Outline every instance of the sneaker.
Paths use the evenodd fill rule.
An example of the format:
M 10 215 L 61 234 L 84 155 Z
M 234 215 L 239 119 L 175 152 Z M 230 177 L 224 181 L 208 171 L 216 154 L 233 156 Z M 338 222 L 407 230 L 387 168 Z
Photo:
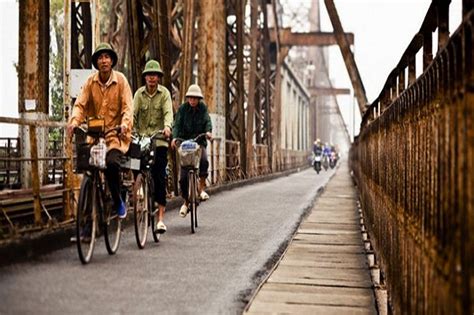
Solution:
M 125 203 L 122 201 L 119 207 L 117 213 L 118 211 L 118 215 L 120 219 L 125 219 L 127 215 L 127 209 Z
M 203 201 L 207 200 L 209 199 L 209 195 L 203 190 L 200 195 L 200 199 Z
M 188 207 L 185 202 L 181 207 L 179 213 L 182 218 L 186 217 L 186 216 L 188 212 Z
M 160 234 L 162 234 L 166 232 L 167 228 L 165 224 L 161 221 L 159 221 L 156 225 L 156 231 Z

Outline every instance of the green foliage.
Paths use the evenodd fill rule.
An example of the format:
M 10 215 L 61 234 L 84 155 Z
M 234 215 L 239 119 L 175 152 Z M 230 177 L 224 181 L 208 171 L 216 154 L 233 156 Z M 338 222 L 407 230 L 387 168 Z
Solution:
M 64 36 L 64 17 L 63 0 L 50 0 L 50 34 L 51 38 L 49 51 L 50 59 L 50 71 L 49 75 L 50 79 L 49 93 L 50 97 L 50 118 L 54 120 L 59 121 L 63 119 L 63 93 L 64 89 L 63 78 L 63 58 Z M 57 128 L 49 130 L 49 141 L 56 141 L 62 138 L 62 130 Z

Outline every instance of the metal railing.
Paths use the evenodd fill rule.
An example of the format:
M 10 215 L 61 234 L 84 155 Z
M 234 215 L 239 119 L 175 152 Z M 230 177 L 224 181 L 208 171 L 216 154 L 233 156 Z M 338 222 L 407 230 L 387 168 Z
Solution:
M 474 106 L 473 37 L 474 12 L 465 15 L 463 23 L 449 40 L 444 40 L 447 31 L 445 18 L 447 3 L 434 1 L 419 32 L 415 37 L 396 68 L 392 71 L 379 97 L 369 108 L 364 115 L 360 134 L 351 150 L 351 165 L 361 194 L 360 198 L 371 241 L 377 255 L 377 261 L 384 273 L 384 281 L 389 293 L 391 307 L 394 314 L 473 314 L 474 270 Z M 440 48 L 435 58 L 431 63 L 431 35 L 438 28 Z M 416 79 L 415 54 L 423 47 L 423 74 Z M 408 83 L 405 78 L 407 68 L 408 68 Z
M 8 139 L 0 138 L 0 179 L 4 185 L 0 192 L 0 240 L 33 231 L 57 227 L 66 224 L 71 223 L 75 215 L 75 203 L 80 183 L 80 176 L 76 176 L 73 171 L 72 164 L 74 158 L 73 143 L 64 143 L 62 136 L 63 130 L 65 124 L 61 122 L 45 121 L 0 117 L 0 123 L 7 123 L 28 126 L 29 130 L 29 144 L 24 142 L 19 138 Z M 209 145 L 209 160 L 210 164 L 208 180 L 208 184 L 215 186 L 252 177 L 265 175 L 270 173 L 268 146 L 264 145 L 254 145 L 254 171 L 246 174 L 241 170 L 240 151 L 240 143 L 219 138 L 214 138 Z M 307 153 L 297 151 L 283 150 L 281 155 L 285 157 L 280 171 L 305 166 L 303 158 Z M 173 180 L 177 178 L 173 169 L 173 151 L 169 156 L 168 179 L 168 197 L 179 194 L 179 185 L 174 185 Z M 59 140 L 47 142 L 46 147 L 38 145 L 39 134 L 46 135 L 51 128 L 59 128 Z M 25 164 L 30 164 L 32 180 L 31 188 L 22 187 L 20 175 Z M 22 152 L 22 148 L 26 146 L 26 152 Z M 66 171 L 69 166 L 70 177 Z M 68 155 L 65 151 L 70 150 Z

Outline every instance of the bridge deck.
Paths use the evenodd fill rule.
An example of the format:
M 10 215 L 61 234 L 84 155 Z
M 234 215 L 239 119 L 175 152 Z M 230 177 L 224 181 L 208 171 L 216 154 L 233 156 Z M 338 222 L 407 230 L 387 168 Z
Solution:
M 360 231 L 359 216 L 356 207 L 356 191 L 349 174 L 347 163 L 343 163 L 315 204 L 310 214 L 302 223 L 279 264 L 255 296 L 246 314 L 284 313 L 313 314 L 339 314 L 343 313 L 372 314 L 376 313 L 373 290 Z

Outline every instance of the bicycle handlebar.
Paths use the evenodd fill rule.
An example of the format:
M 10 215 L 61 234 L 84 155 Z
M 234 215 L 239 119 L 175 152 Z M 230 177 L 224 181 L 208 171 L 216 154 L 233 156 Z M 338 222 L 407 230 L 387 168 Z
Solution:
M 203 137 L 206 137 L 207 133 L 202 133 L 198 135 L 195 138 L 191 139 L 174 138 L 174 141 L 175 139 L 177 144 L 178 144 L 185 141 L 190 140 L 194 141 L 195 142 L 196 142 Z

